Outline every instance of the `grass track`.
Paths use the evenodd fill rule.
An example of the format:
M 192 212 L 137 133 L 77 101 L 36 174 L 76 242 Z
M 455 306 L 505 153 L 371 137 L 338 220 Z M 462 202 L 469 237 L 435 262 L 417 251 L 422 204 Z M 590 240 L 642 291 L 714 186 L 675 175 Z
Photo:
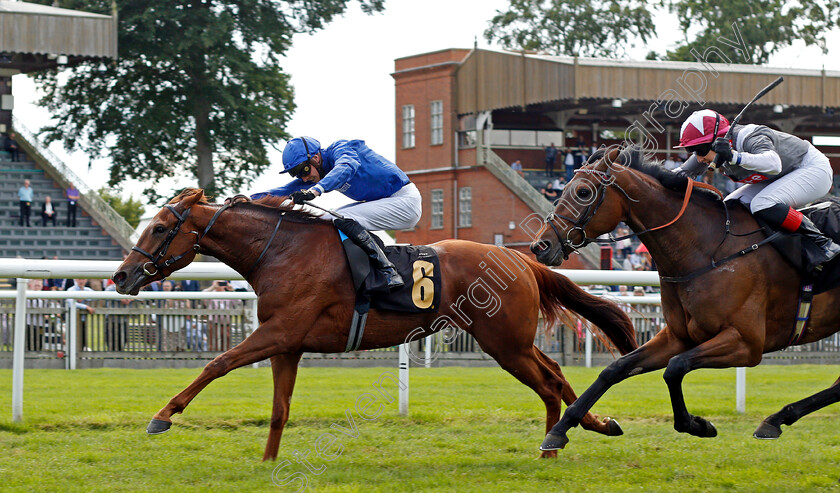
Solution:
M 296 472 L 306 476 L 309 491 L 592 491 L 840 491 L 840 403 L 796 422 L 776 441 L 755 441 L 750 434 L 763 418 L 786 404 L 829 386 L 840 374 L 840 366 L 767 366 L 748 370 L 747 415 L 735 413 L 735 370 L 708 370 L 691 373 L 684 382 L 690 412 L 710 418 L 720 431 L 716 439 L 700 439 L 673 432 L 670 407 L 661 372 L 634 377 L 608 392 L 594 411 L 620 419 L 625 436 L 608 438 L 578 429 L 570 431 L 570 443 L 557 460 L 535 460 L 544 434 L 544 407 L 536 395 L 498 368 L 412 369 L 410 417 L 398 417 L 396 402 L 383 405 L 382 415 L 366 422 L 353 409 L 357 398 L 368 391 L 386 369 L 301 368 L 278 463 L 260 463 L 267 432 L 272 390 L 270 369 L 240 369 L 210 385 L 163 436 L 149 437 L 143 431 L 152 415 L 197 375 L 198 370 L 27 370 L 23 425 L 11 423 L 11 371 L 0 371 L 0 491 L 294 491 L 301 483 L 293 481 L 282 489 L 272 483 L 272 471 L 286 460 L 290 463 L 275 473 L 280 480 Z M 316 457 L 315 442 L 335 423 L 347 426 L 346 409 L 353 410 L 359 437 L 341 437 L 342 454 L 331 462 Z M 563 369 L 579 394 L 596 378 L 598 370 L 574 367 Z M 317 475 L 294 461 L 293 453 L 307 453 Z

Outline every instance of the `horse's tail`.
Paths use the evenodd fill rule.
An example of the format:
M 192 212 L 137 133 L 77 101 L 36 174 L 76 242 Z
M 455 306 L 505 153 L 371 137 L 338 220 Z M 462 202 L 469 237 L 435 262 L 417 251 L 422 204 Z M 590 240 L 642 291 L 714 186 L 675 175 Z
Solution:
M 559 319 L 568 319 L 564 311 L 565 307 L 583 317 L 598 327 L 617 348 L 623 355 L 639 347 L 635 338 L 635 332 L 631 321 L 627 314 L 615 304 L 586 292 L 568 278 L 525 256 L 521 255 L 536 278 L 540 294 L 540 308 L 547 327 L 551 327 Z

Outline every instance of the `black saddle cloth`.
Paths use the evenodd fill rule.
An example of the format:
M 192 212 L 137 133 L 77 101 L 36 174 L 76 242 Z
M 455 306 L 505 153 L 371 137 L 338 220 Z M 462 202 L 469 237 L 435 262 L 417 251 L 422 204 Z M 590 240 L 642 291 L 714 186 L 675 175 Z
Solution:
M 442 275 L 438 256 L 435 250 L 427 246 L 384 246 L 381 240 L 373 234 L 374 240 L 380 245 L 388 258 L 395 266 L 405 283 L 402 288 L 391 290 L 387 287 L 387 280 L 383 274 L 371 266 L 371 261 L 362 249 L 345 236 L 341 235 L 345 253 L 347 257 L 357 296 L 369 299 L 372 308 L 406 312 L 436 312 L 439 308 L 441 295 Z
M 770 243 L 806 278 L 814 282 L 814 295 L 822 293 L 840 285 L 840 256 L 836 257 L 831 261 L 824 265 L 822 270 L 813 275 L 808 275 L 801 250 L 802 235 L 795 233 L 791 233 L 780 230 L 783 235 Z M 831 197 L 798 210 L 812 221 L 817 228 L 836 243 L 840 244 L 840 199 Z M 768 235 L 776 231 L 756 217 L 759 223 Z

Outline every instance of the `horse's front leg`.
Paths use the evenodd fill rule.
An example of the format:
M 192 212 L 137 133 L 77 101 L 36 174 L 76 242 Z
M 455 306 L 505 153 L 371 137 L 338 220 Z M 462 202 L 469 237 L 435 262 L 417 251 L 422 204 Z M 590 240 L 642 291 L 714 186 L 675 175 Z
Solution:
M 692 415 L 687 410 L 681 386 L 682 380 L 687 373 L 698 368 L 725 368 L 741 366 L 755 366 L 761 361 L 762 349 L 763 344 L 757 343 L 749 344 L 744 339 L 741 333 L 733 327 L 728 327 L 709 340 L 687 351 L 672 358 L 669 362 L 663 376 L 668 387 L 674 414 L 674 428 L 679 432 L 683 432 L 700 437 L 715 437 L 717 432 L 714 426 L 707 420 L 701 417 Z
M 262 325 L 243 341 L 235 347 L 218 356 L 206 365 L 199 376 L 185 389 L 170 400 L 168 404 L 155 415 L 147 427 L 147 434 L 158 434 L 167 431 L 171 426 L 171 416 L 176 413 L 181 413 L 198 393 L 214 380 L 237 368 L 260 361 L 279 353 L 282 349 L 276 333 L 276 328 Z
M 272 355 L 271 360 L 274 384 L 273 406 L 268 439 L 265 450 L 263 461 L 276 459 L 283 430 L 289 416 L 291 398 L 295 383 L 298 366 L 303 353 Z
M 566 432 L 573 427 L 577 426 L 603 394 L 612 386 L 631 376 L 648 372 L 663 368 L 671 357 L 684 351 L 686 347 L 683 342 L 676 338 L 667 326 L 653 338 L 641 347 L 615 361 L 603 370 L 595 381 L 573 404 L 568 407 L 560 420 L 546 436 L 540 447 L 542 451 L 563 449 L 568 442 Z

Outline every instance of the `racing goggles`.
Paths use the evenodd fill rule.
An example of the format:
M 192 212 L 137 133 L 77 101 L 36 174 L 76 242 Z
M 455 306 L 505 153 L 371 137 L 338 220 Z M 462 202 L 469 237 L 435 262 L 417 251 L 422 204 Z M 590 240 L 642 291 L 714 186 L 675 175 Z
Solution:
M 311 168 L 311 164 L 308 160 L 301 163 L 293 168 L 289 170 L 289 174 L 294 178 L 301 178 L 310 174 Z
M 697 156 L 702 157 L 708 155 L 712 148 L 712 143 L 704 143 L 693 146 L 687 147 L 686 150 L 690 153 L 695 153 Z

